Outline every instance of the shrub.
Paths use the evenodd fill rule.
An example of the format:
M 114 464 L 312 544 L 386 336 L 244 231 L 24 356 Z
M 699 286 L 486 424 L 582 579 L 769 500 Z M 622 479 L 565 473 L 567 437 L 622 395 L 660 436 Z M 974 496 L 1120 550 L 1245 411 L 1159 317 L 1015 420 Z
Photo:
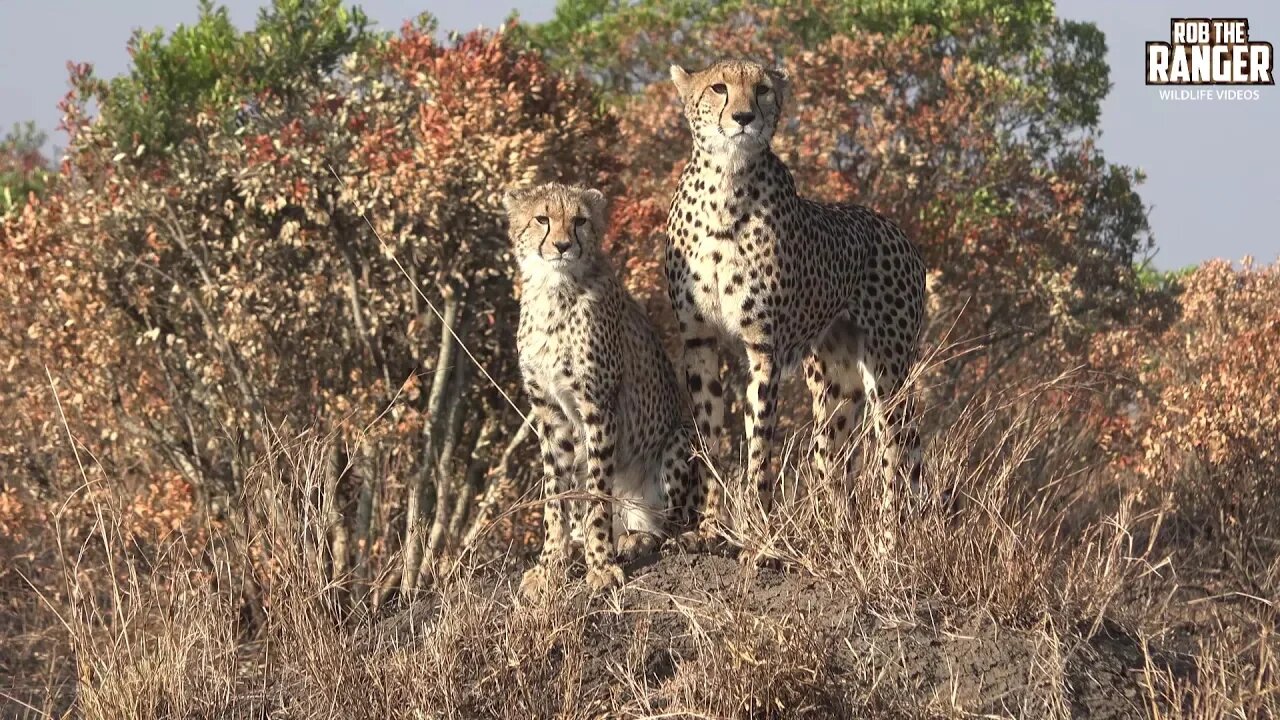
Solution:
M 194 131 L 167 154 L 137 162 L 107 117 L 77 124 L 71 176 L 5 227 L 0 253 L 3 296 L 30 300 L 0 305 L 0 353 L 9 360 L 1 460 L 23 474 L 4 483 L 66 488 L 79 478 L 50 409 L 50 370 L 73 432 L 96 461 L 89 475 L 127 485 L 137 498 L 166 483 L 182 482 L 194 496 L 195 527 L 210 523 L 246 533 L 237 498 L 274 437 L 319 420 L 329 469 L 313 500 L 327 516 L 333 578 L 358 571 L 363 593 L 413 587 L 462 537 L 474 503 L 520 419 L 514 378 L 514 287 L 498 198 L 505 187 L 545 177 L 607 184 L 615 127 L 588 85 L 553 74 L 536 54 L 515 50 L 504 34 L 471 34 L 446 47 L 431 39 L 430 27 L 408 26 L 401 35 L 359 51 L 334 74 L 297 78 L 290 94 L 262 91 L 256 113 L 238 126 L 225 124 L 216 106 L 203 106 L 188 119 Z M 102 87 L 86 80 L 68 108 L 75 118 Z M 399 554 L 402 568 L 379 576 L 381 567 Z
M 1249 260 L 1237 271 L 1224 261 L 1211 261 L 1181 276 L 1181 316 L 1163 332 L 1150 336 L 1130 331 L 1118 338 L 1112 351 L 1127 358 L 1136 380 L 1135 419 L 1128 431 L 1136 454 L 1135 466 L 1153 495 L 1168 494 L 1181 529 L 1195 538 L 1237 539 L 1248 549 L 1240 558 L 1250 560 L 1260 550 L 1264 568 L 1277 553 L 1270 536 L 1280 510 L 1273 484 L 1280 473 L 1280 301 L 1280 265 L 1258 268 Z
M 25 204 L 30 194 L 41 192 L 49 181 L 51 174 L 50 163 L 43 153 L 43 147 L 47 138 L 45 134 L 37 130 L 33 122 L 18 124 L 0 140 L 0 220 Z
M 616 245 L 627 258 L 631 284 L 660 318 L 666 313 L 655 232 L 664 225 L 668 200 L 691 143 L 665 68 L 673 60 L 695 67 L 725 55 L 783 62 L 793 81 L 775 148 L 796 175 L 800 192 L 823 200 L 861 202 L 898 221 L 923 250 L 932 273 L 929 343 L 964 348 L 927 374 L 926 383 L 936 400 L 961 407 L 989 384 L 1040 383 L 1087 362 L 1091 335 L 1136 320 L 1158 292 L 1141 284 L 1133 265 L 1151 246 L 1144 205 L 1135 190 L 1141 174 L 1107 162 L 1094 145 L 1097 105 L 1107 88 L 1085 80 L 1105 73 L 1104 42 L 1095 27 L 1056 20 L 1044 4 L 920 3 L 901 13 L 886 5 L 826 0 L 804 6 L 770 2 L 692 3 L 655 1 L 635 4 L 566 3 L 555 21 L 531 33 L 556 62 L 585 63 L 586 72 L 610 91 L 618 106 L 628 155 L 624 196 L 615 204 Z M 567 44 L 554 39 L 569 31 L 583 34 L 581 43 Z

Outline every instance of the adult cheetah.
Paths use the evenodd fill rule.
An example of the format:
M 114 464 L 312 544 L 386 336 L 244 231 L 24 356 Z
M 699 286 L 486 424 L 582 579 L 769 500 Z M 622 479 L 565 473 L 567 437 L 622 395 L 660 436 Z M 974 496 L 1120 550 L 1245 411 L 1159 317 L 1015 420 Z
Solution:
M 599 246 L 605 226 L 605 199 L 599 190 L 550 183 L 529 189 L 510 191 L 503 197 L 522 280 L 518 334 L 519 365 L 539 430 L 544 469 L 545 539 L 538 566 L 526 573 L 521 586 L 525 595 L 535 595 L 553 582 L 552 571 L 563 571 L 569 555 L 570 530 L 566 525 L 567 505 L 587 508 L 581 521 L 589 587 L 596 592 L 622 584 L 623 574 L 614 555 L 625 558 L 652 548 L 665 533 L 670 508 L 682 508 L 689 504 L 685 496 L 692 434 L 686 398 L 673 366 L 641 306 L 625 291 Z M 586 490 L 589 501 L 569 503 L 557 496 L 568 490 Z
M 813 403 L 816 469 L 826 475 L 864 415 L 864 403 L 870 401 L 884 471 L 891 482 L 903 479 L 920 488 L 921 450 L 910 402 L 888 402 L 903 385 L 917 357 L 925 304 L 925 271 L 919 251 L 894 223 L 862 205 L 821 203 L 798 196 L 791 172 L 770 148 L 789 86 L 785 73 L 750 62 L 723 61 L 697 73 L 672 65 L 671 78 L 678 89 L 694 141 L 693 155 L 683 171 L 668 217 L 665 274 L 683 340 L 683 362 L 699 432 L 708 439 L 713 458 L 724 425 L 724 390 L 719 375 L 718 340 L 729 339 L 745 350 L 749 373 L 744 424 L 748 438 L 747 476 L 758 485 L 767 512 L 773 489 L 771 457 L 779 385 L 787 369 L 802 361 Z M 711 492 L 703 523 L 716 519 L 716 493 Z M 698 473 L 695 486 L 706 482 L 705 473 Z

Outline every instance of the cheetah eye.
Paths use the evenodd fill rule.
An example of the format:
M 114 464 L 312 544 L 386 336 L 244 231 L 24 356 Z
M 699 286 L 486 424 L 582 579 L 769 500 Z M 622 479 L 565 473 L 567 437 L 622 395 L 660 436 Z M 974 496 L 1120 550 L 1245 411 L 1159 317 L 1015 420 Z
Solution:
M 723 95 L 727 94 L 727 86 L 723 83 L 716 83 L 711 86 L 711 88 L 714 92 L 718 94 Z
M 549 225 L 549 218 L 544 215 L 539 215 L 533 219 L 540 224 L 545 226 Z
M 575 217 L 573 220 L 574 228 L 581 228 L 587 224 L 588 220 L 584 217 Z
M 771 90 L 770 86 L 761 84 L 755 88 L 755 94 L 758 96 L 763 96 L 768 94 Z

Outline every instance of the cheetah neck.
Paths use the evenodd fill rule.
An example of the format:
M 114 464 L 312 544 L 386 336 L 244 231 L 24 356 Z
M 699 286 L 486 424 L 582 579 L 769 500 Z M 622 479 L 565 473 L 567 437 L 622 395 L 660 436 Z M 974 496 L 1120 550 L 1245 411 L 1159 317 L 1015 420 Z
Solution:
M 710 199 L 721 209 L 728 210 L 746 203 L 764 206 L 793 203 L 796 199 L 794 183 L 791 173 L 771 149 L 749 154 L 730 151 L 711 152 L 695 148 L 690 164 L 695 184 L 701 182 L 699 195 Z
M 562 269 L 554 268 L 544 263 L 528 261 L 521 263 L 522 295 L 556 300 L 560 302 L 571 302 L 581 297 L 598 295 L 612 282 L 616 282 L 612 269 L 608 263 L 597 257 L 592 256 L 580 260 Z

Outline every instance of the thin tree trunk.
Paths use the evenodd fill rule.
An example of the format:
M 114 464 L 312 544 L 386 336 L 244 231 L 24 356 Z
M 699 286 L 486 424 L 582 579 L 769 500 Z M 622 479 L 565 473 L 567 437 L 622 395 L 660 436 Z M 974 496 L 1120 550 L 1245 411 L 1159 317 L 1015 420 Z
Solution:
M 353 581 L 353 590 L 356 596 L 362 596 L 368 592 L 372 575 L 374 537 L 373 536 L 374 474 L 369 466 L 368 457 L 370 450 L 362 443 L 351 450 L 350 457 L 351 467 L 350 472 L 360 481 L 360 489 L 357 501 L 353 529 L 355 544 L 353 548 L 355 577 Z
M 450 330 L 456 323 L 460 305 L 456 292 L 446 286 L 444 317 L 440 334 L 440 345 L 424 431 L 425 435 L 421 468 L 412 482 L 407 510 L 405 538 L 402 549 L 401 592 L 410 593 L 416 586 L 424 543 L 422 538 L 426 509 L 426 498 L 429 481 L 435 478 L 435 459 L 434 444 L 439 434 L 436 429 L 440 424 L 442 411 L 453 399 L 447 398 L 457 345 Z
M 513 483 L 511 468 L 512 460 L 519 448 L 534 435 L 532 422 L 523 422 L 505 448 L 497 466 L 491 476 L 483 497 L 479 503 L 474 517 L 463 541 L 463 551 L 472 550 L 483 532 L 488 529 L 498 514 L 500 505 L 504 498 L 519 494 Z
M 379 370 L 384 382 L 384 392 L 389 399 L 395 396 L 396 388 L 392 383 L 388 365 L 376 342 L 366 319 L 360 291 L 360 285 L 364 271 L 363 260 L 357 256 L 354 244 L 351 240 L 344 221 L 335 219 L 340 238 L 339 244 L 347 266 L 347 295 L 355 331 L 371 360 Z
M 453 401 L 448 411 L 448 416 L 438 442 L 439 454 L 435 462 L 436 498 L 434 517 L 426 549 L 419 572 L 419 577 L 436 563 L 447 541 L 446 531 L 452 505 L 450 500 L 457 484 L 451 468 L 454 454 L 468 403 L 464 392 L 470 376 L 471 363 L 457 362 L 453 374 L 453 390 L 451 394 Z
M 326 536 L 329 548 L 330 561 L 329 574 L 330 586 L 337 590 L 336 597 L 337 604 L 344 612 L 348 605 L 350 596 L 350 580 L 347 576 L 349 567 L 349 535 L 339 509 L 338 498 L 338 488 L 343 476 L 350 468 L 350 464 L 338 449 L 335 442 L 329 444 L 321 503 L 322 521 L 327 531 Z
M 461 492 L 457 492 L 453 511 L 448 530 L 448 537 L 460 539 L 475 498 L 489 469 L 491 454 L 488 450 L 495 440 L 500 426 L 497 413 L 490 412 L 486 417 L 478 438 L 468 454 L 471 459 L 465 474 Z

